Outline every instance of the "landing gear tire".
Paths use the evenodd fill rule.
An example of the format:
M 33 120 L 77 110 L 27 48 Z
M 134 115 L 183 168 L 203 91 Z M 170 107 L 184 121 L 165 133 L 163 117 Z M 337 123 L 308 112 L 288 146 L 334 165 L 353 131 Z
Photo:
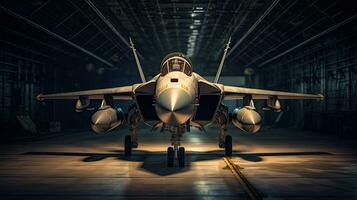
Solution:
M 225 155 L 228 156 L 232 156 L 232 137 L 230 135 L 226 135 L 228 136 L 225 136 Z
M 175 155 L 174 156 L 174 151 L 173 147 L 168 147 L 167 152 L 167 166 L 169 167 L 173 167 L 174 163 L 174 159 Z
M 125 138 L 125 147 L 124 145 L 125 156 L 129 156 L 131 155 L 132 147 L 131 137 L 130 135 L 126 135 Z
M 185 151 L 184 147 L 180 147 L 178 150 L 178 157 L 179 167 L 185 167 Z

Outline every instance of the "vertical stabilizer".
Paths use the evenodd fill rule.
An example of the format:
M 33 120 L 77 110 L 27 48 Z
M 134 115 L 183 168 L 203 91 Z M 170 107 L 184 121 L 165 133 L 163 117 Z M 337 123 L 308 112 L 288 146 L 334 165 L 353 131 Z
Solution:
M 132 49 L 136 63 L 142 82 L 146 82 L 146 81 L 141 65 L 137 55 L 137 53 L 133 43 L 130 37 L 129 38 L 130 48 Z
M 229 46 L 231 42 L 231 37 L 230 37 L 226 45 L 226 48 L 225 48 L 223 56 L 219 65 L 218 70 L 215 77 L 214 82 L 214 83 L 218 83 L 220 76 L 223 66 L 226 56 L 227 52 L 230 47 Z

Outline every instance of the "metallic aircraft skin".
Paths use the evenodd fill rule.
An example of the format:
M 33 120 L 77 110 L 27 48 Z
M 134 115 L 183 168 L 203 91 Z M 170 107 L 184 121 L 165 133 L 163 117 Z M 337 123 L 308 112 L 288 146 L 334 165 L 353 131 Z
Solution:
M 172 133 L 171 141 L 174 148 L 175 155 L 179 157 L 180 167 L 182 164 L 182 150 L 179 149 L 180 143 L 180 139 L 185 132 L 189 132 L 191 126 L 196 127 L 200 130 L 204 130 L 205 125 L 212 122 L 216 122 L 220 129 L 218 146 L 225 149 L 227 155 L 231 155 L 232 151 L 232 140 L 230 136 L 225 135 L 228 123 L 232 123 L 237 127 L 247 132 L 254 133 L 258 132 L 261 126 L 261 117 L 254 107 L 254 100 L 266 100 L 265 110 L 275 110 L 277 113 L 281 111 L 280 99 L 304 99 L 323 100 L 324 96 L 320 94 L 308 94 L 277 91 L 231 86 L 229 86 L 218 83 L 220 71 L 223 65 L 226 53 L 223 56 L 214 82 L 208 81 L 193 71 L 192 62 L 184 54 L 177 52 L 166 55 L 161 64 L 160 73 L 150 80 L 146 81 L 142 73 L 141 66 L 138 59 L 136 59 L 137 65 L 143 82 L 128 86 L 91 90 L 62 93 L 48 94 L 39 94 L 36 98 L 40 101 L 48 99 L 72 99 L 76 100 L 75 109 L 78 112 L 85 110 L 89 107 L 91 99 L 102 100 L 102 105 L 92 117 L 91 124 L 92 130 L 97 133 L 104 133 L 114 129 L 125 122 L 129 124 L 131 130 L 130 139 L 125 139 L 125 152 L 129 154 L 132 148 L 137 147 L 137 128 L 140 123 L 144 122 L 156 129 L 161 127 L 162 132 L 166 130 Z M 243 107 L 235 110 L 229 118 L 228 108 L 223 104 L 223 100 L 238 100 L 243 99 Z M 134 102 L 125 115 L 121 109 L 115 109 L 113 105 L 113 100 L 129 100 Z M 168 156 L 168 166 L 171 166 L 173 161 Z M 172 155 L 172 151 L 169 147 L 167 156 Z M 131 41 L 134 56 L 136 51 Z M 225 49 L 225 53 L 229 47 L 229 41 Z
M 197 79 L 193 76 L 189 76 L 179 71 L 173 71 L 164 76 L 160 76 L 157 81 L 156 93 L 156 103 L 155 107 L 157 115 L 163 123 L 176 126 L 183 124 L 191 118 L 193 117 L 194 111 L 194 101 L 197 96 Z

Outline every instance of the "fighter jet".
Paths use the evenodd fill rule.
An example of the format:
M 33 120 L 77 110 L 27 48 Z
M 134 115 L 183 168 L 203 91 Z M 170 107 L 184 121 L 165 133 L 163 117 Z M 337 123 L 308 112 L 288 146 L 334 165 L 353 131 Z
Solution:
M 102 100 L 101 105 L 91 118 L 91 127 L 94 132 L 99 134 L 108 132 L 126 123 L 130 126 L 130 134 L 125 137 L 124 151 L 126 156 L 130 156 L 133 148 L 138 148 L 137 130 L 141 122 L 152 127 L 171 134 L 171 145 L 167 149 L 167 167 L 173 167 L 176 158 L 180 167 L 185 167 L 185 149 L 181 145 L 180 141 L 185 132 L 190 132 L 190 127 L 195 127 L 204 132 L 206 124 L 217 123 L 219 127 L 218 140 L 218 146 L 224 150 L 226 156 L 232 156 L 232 137 L 225 134 L 228 124 L 232 123 L 238 128 L 250 133 L 255 133 L 259 131 L 262 119 L 254 105 L 254 100 L 266 100 L 266 109 L 281 111 L 280 99 L 304 99 L 323 100 L 324 96 L 320 94 L 306 94 L 248 88 L 223 85 L 218 82 L 230 43 L 230 38 L 226 45 L 213 83 L 193 71 L 192 63 L 187 56 L 179 52 L 170 53 L 163 58 L 160 68 L 160 73 L 150 80 L 146 81 L 134 44 L 130 38 L 130 44 L 142 82 L 133 85 L 83 91 L 49 94 L 39 94 L 36 98 L 40 101 L 58 99 L 71 99 L 76 100 L 75 109 L 78 113 L 89 108 L 91 100 Z M 223 100 L 243 100 L 242 108 L 236 108 L 232 113 L 228 112 L 228 107 L 223 104 Z M 133 102 L 126 113 L 114 107 L 113 102 L 117 100 L 128 100 Z

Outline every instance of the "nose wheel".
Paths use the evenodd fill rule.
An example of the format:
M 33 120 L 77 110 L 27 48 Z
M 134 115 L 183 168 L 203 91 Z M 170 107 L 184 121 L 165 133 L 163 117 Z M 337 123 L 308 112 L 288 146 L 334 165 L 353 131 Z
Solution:
M 168 147 L 167 152 L 167 166 L 169 167 L 173 167 L 175 154 L 174 151 L 173 147 Z
M 178 150 L 177 159 L 178 157 L 179 167 L 185 167 L 185 151 L 184 147 L 180 147 Z
M 167 152 L 167 165 L 168 167 L 172 167 L 174 166 L 174 162 L 175 158 L 177 158 L 179 167 L 185 167 L 185 148 L 183 147 L 168 147 Z

